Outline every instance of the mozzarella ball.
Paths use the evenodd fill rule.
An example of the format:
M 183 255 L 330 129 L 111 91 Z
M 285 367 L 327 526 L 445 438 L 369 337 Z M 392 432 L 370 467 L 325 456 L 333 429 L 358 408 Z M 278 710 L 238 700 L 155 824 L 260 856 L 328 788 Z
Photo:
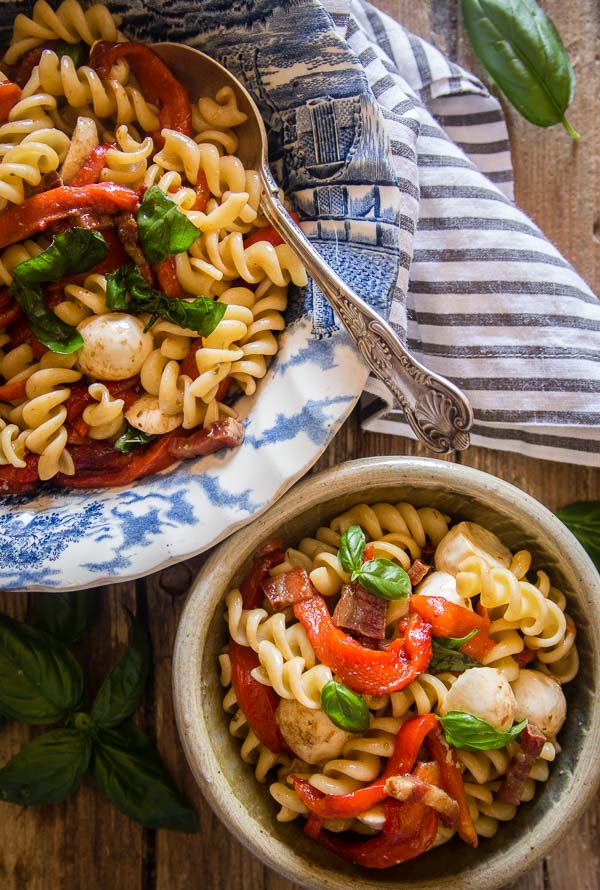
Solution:
M 124 414 L 130 425 L 148 435 L 160 435 L 171 431 L 180 426 L 183 420 L 183 413 L 169 415 L 160 410 L 158 397 L 146 394 L 137 399 Z
M 295 755 L 308 763 L 314 764 L 340 756 L 347 741 L 352 738 L 352 734 L 340 729 L 333 724 L 323 709 L 309 709 L 296 700 L 281 699 L 276 712 L 276 719 L 285 742 Z
M 84 373 L 101 380 L 123 380 L 139 373 L 144 362 L 153 349 L 153 336 L 144 330 L 144 324 L 137 318 L 125 313 L 113 312 L 84 319 L 77 327 L 84 340 L 84 345 L 78 355 L 78 367 Z
M 512 560 L 512 554 L 495 534 L 475 523 L 469 522 L 462 522 L 455 526 L 442 538 L 435 552 L 435 567 L 440 571 L 446 572 L 454 576 L 459 572 L 462 562 L 471 557 L 479 557 L 487 568 L 508 568 Z
M 464 711 L 485 721 L 499 731 L 508 731 L 514 723 L 516 700 L 510 685 L 502 673 L 494 668 L 482 667 L 480 668 L 470 668 L 460 675 L 449 691 L 444 704 L 442 713 L 445 714 L 450 711 Z
M 517 723 L 526 718 L 540 730 L 547 738 L 554 738 L 560 730 L 566 718 L 566 700 L 559 683 L 551 677 L 538 671 L 532 670 L 521 670 L 517 679 L 511 684 L 516 701 L 515 719 Z
M 464 607 L 467 605 L 466 600 L 458 594 L 455 577 L 445 572 L 439 571 L 435 571 L 430 574 L 415 588 L 414 593 L 440 597 Z

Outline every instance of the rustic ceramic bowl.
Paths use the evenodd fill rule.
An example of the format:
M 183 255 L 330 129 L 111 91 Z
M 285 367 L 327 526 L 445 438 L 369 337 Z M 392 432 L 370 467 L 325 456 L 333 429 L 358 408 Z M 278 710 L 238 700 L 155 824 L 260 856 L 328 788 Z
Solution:
M 204 566 L 188 598 L 177 636 L 174 660 L 174 698 L 179 731 L 189 764 L 206 798 L 230 831 L 259 858 L 290 880 L 316 890 L 338 890 L 394 887 L 492 890 L 512 881 L 554 846 L 591 801 L 600 780 L 596 761 L 600 744 L 600 636 L 600 577 L 579 543 L 552 513 L 523 492 L 500 479 L 460 465 L 428 459 L 383 457 L 350 462 L 316 475 L 297 485 L 272 508 L 217 549 Z M 277 805 L 239 756 L 239 742 L 230 736 L 223 708 L 217 656 L 226 639 L 222 597 L 247 572 L 255 547 L 277 532 L 290 544 L 358 502 L 390 499 L 433 505 L 459 519 L 475 520 L 496 532 L 509 547 L 531 549 L 535 566 L 543 567 L 568 597 L 569 611 L 577 625 L 581 666 L 577 677 L 565 689 L 569 705 L 567 721 L 560 735 L 562 750 L 545 785 L 539 785 L 535 801 L 521 806 L 514 821 L 501 825 L 494 839 L 482 839 L 476 851 L 456 840 L 425 856 L 396 868 L 374 873 L 358 868 L 325 851 L 303 834 L 301 820 L 285 824 L 276 822 Z

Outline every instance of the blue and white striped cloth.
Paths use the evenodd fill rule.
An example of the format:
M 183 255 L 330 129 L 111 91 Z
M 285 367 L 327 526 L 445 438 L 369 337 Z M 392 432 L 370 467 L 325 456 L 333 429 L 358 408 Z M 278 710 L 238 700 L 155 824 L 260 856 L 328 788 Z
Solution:
M 600 303 L 582 279 L 539 230 L 513 203 L 513 182 L 508 134 L 500 106 L 479 80 L 363 0 L 325 2 L 337 26 L 360 61 L 386 122 L 392 159 L 403 198 L 401 230 L 401 263 L 390 319 L 415 356 L 427 366 L 451 379 L 467 393 L 476 414 L 471 443 L 558 461 L 600 466 Z M 370 378 L 362 400 L 363 425 L 366 430 L 414 437 L 401 412 L 378 380 Z

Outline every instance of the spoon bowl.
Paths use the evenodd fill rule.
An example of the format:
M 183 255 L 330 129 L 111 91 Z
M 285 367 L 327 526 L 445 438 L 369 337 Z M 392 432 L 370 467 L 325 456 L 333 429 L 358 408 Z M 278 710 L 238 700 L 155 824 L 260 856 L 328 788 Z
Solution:
M 466 449 L 469 444 L 469 430 L 473 422 L 472 410 L 465 395 L 447 379 L 429 370 L 415 359 L 400 340 L 394 330 L 329 267 L 286 210 L 279 196 L 279 188 L 270 171 L 267 150 L 267 132 L 259 110 L 245 87 L 219 63 L 194 48 L 175 43 L 159 43 L 152 47 L 179 80 L 186 85 L 194 98 L 198 98 L 198 84 L 205 84 L 212 95 L 224 86 L 230 87 L 236 96 L 239 109 L 247 115 L 247 120 L 237 128 L 240 138 L 237 154 L 246 168 L 254 169 L 259 173 L 263 189 L 261 205 L 265 216 L 285 241 L 297 254 L 341 320 L 350 338 L 371 370 L 393 394 L 415 434 L 431 451 L 438 453 L 449 453 Z

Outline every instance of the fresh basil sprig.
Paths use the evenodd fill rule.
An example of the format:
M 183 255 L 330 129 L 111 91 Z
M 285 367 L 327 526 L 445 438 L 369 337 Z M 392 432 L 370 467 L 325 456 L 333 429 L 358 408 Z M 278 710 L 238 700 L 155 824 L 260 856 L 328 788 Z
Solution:
M 77 790 L 81 780 L 89 765 L 92 748 L 91 738 L 75 729 L 55 729 L 43 734 L 24 746 L 0 772 L 0 800 L 26 806 L 59 802 L 64 800 Z
M 366 544 L 366 539 L 362 527 L 354 525 L 342 534 L 338 556 L 342 568 L 351 575 L 351 581 L 357 581 L 368 591 L 373 594 L 389 600 L 398 600 L 406 598 L 411 593 L 411 584 L 408 574 L 399 566 L 390 560 L 383 558 L 377 558 L 363 562 L 362 558 Z
M 513 105 L 528 121 L 545 128 L 561 122 L 573 140 L 580 136 L 567 121 L 565 113 L 573 97 L 575 80 L 571 62 L 556 27 L 542 8 L 533 0 L 462 0 L 463 19 L 474 51 L 495 82 Z
M 78 662 L 62 642 L 46 633 L 0 614 L 0 713 L 6 718 L 34 723 L 64 722 L 67 726 L 43 734 L 24 746 L 0 771 L 0 801 L 31 805 L 61 801 L 74 792 L 85 774 L 125 813 L 147 827 L 192 832 L 199 828 L 196 813 L 183 802 L 148 738 L 131 723 L 131 716 L 140 703 L 148 671 L 149 647 L 143 625 L 131 617 L 130 644 L 102 684 L 90 713 L 79 710 L 83 697 L 82 675 Z M 72 599 L 61 610 L 66 618 L 54 622 L 48 621 L 47 606 L 38 609 L 37 620 L 71 641 L 81 631 L 80 600 Z
M 457 748 L 462 748 L 484 750 L 496 750 L 504 747 L 521 733 L 527 724 L 527 719 L 515 725 L 507 732 L 498 731 L 487 722 L 469 713 L 461 711 L 449 711 L 446 715 L 439 718 L 447 742 Z
M 35 626 L 69 646 L 75 643 L 81 638 L 97 605 L 99 590 L 94 588 L 81 591 L 38 593 L 35 599 Z
M 338 727 L 345 731 L 358 733 L 366 731 L 369 727 L 370 720 L 368 707 L 363 697 L 349 689 L 344 685 L 332 680 L 324 685 L 321 691 L 321 706 L 331 721 Z
M 141 275 L 134 263 L 127 263 L 114 273 L 106 274 L 107 283 L 106 304 L 109 309 L 124 310 L 133 315 L 150 314 L 150 320 L 146 326 L 147 330 L 159 317 L 185 328 L 195 331 L 204 337 L 208 336 L 215 328 L 226 312 L 226 304 L 218 302 L 204 296 L 199 296 L 191 300 L 170 298 L 160 291 L 154 289 L 148 285 Z
M 76 328 L 62 321 L 45 303 L 42 284 L 58 280 L 66 275 L 86 272 L 105 259 L 108 253 L 106 241 L 99 231 L 75 227 L 55 236 L 51 244 L 38 255 L 18 264 L 13 271 L 13 281 L 9 290 L 23 311 L 33 334 L 52 351 L 61 354 L 70 354 L 82 347 L 85 341 Z
M 568 505 L 558 510 L 556 515 L 570 530 L 580 542 L 590 556 L 596 567 L 600 572 L 600 501 L 590 501 L 588 502 L 576 502 Z
M 123 432 L 114 443 L 113 447 L 118 451 L 124 453 L 128 453 L 134 449 L 150 443 L 156 439 L 158 435 L 151 435 L 147 434 L 142 431 L 137 429 L 126 422 L 126 426 Z
M 462 638 L 456 638 L 432 637 L 432 658 L 428 670 L 438 673 L 447 671 L 452 672 L 463 672 L 470 668 L 480 666 L 480 663 L 465 653 L 460 652 L 460 647 L 470 640 L 478 633 L 477 628 Z
M 64 644 L 43 632 L 0 613 L 0 711 L 6 718 L 31 724 L 49 724 L 66 720 L 69 714 L 79 706 L 83 696 L 83 676 L 78 662 Z
M 187 250 L 201 234 L 194 224 L 180 211 L 175 203 L 164 194 L 158 186 L 152 186 L 145 193 L 136 218 L 140 243 L 146 257 L 150 263 L 155 264 L 167 257 L 181 253 Z

